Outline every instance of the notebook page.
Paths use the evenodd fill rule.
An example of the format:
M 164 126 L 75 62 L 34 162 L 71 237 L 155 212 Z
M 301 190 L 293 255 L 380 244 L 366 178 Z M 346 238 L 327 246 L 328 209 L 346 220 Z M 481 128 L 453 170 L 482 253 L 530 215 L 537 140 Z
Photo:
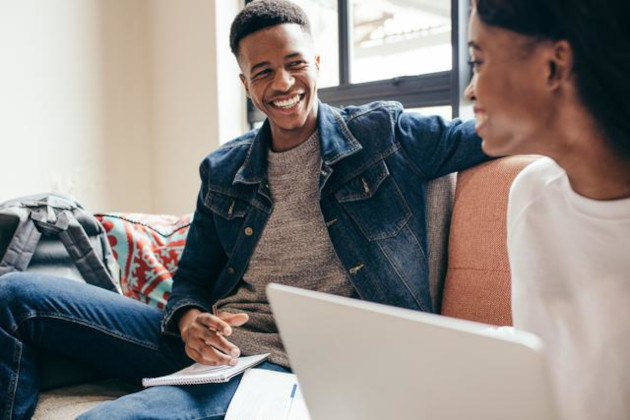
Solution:
M 310 420 L 310 415 L 307 408 L 306 404 L 301 391 L 301 387 L 298 385 L 297 389 L 296 394 L 293 400 L 293 404 L 291 405 L 288 420 Z
M 310 420 L 300 391 L 296 376 L 292 374 L 261 369 L 250 369 L 244 375 L 226 413 L 225 420 Z

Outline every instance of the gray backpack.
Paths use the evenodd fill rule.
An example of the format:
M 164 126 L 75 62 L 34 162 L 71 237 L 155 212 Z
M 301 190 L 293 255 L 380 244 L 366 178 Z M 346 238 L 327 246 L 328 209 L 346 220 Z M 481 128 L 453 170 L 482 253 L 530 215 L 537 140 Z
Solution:
M 13 271 L 44 273 L 64 277 L 91 284 L 120 293 L 120 270 L 113 254 L 102 225 L 73 198 L 57 194 L 41 194 L 19 198 L 0 204 L 0 276 Z

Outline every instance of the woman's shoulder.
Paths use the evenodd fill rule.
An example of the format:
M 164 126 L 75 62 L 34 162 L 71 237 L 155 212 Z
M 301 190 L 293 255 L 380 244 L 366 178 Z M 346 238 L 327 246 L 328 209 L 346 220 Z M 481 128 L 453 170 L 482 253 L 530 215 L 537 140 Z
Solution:
M 550 192 L 550 187 L 557 184 L 557 181 L 565 174 L 564 170 L 551 159 L 544 157 L 535 161 L 523 169 L 515 178 L 512 184 L 509 192 L 508 207 L 508 222 L 510 225 L 526 210 L 533 204 Z
M 546 156 L 535 161 L 523 169 L 515 178 L 510 189 L 510 197 L 515 196 L 533 199 L 538 195 L 543 193 L 549 185 L 553 184 L 557 180 L 564 176 L 565 172 L 556 162 Z

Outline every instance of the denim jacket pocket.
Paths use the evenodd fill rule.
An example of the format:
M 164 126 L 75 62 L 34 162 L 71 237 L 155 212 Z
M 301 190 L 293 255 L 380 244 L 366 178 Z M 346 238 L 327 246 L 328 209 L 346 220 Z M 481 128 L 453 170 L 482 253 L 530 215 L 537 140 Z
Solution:
M 206 194 L 204 201 L 204 205 L 214 213 L 227 220 L 232 220 L 238 218 L 244 218 L 247 212 L 249 206 L 247 202 L 232 197 L 227 195 L 211 191 Z
M 204 199 L 204 205 L 215 215 L 214 218 L 215 227 L 218 238 L 227 255 L 231 256 L 237 239 L 242 231 L 242 226 L 250 206 L 248 202 L 220 193 L 209 191 Z
M 335 193 L 335 198 L 344 208 L 368 240 L 372 241 L 384 239 L 396 236 L 405 225 L 411 216 L 411 211 L 395 181 L 390 174 L 385 162 L 381 160 L 364 171 L 348 182 Z

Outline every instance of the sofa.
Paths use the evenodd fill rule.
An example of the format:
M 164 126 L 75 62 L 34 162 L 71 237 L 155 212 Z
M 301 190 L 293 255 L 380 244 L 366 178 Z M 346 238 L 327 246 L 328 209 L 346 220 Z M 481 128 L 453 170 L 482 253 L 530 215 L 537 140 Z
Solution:
M 434 307 L 443 315 L 487 323 L 499 326 L 511 325 L 510 296 L 510 274 L 506 248 L 506 208 L 509 188 L 515 176 L 536 157 L 518 156 L 498 159 L 456 174 L 451 174 L 427 184 L 427 213 L 431 291 Z M 83 366 L 54 355 L 45 355 L 41 362 L 43 391 L 33 418 L 50 420 L 73 418 L 103 401 L 114 399 L 139 389 L 137 385 L 110 378 L 87 366 Z M 151 223 L 150 217 L 141 223 L 147 225 Z

